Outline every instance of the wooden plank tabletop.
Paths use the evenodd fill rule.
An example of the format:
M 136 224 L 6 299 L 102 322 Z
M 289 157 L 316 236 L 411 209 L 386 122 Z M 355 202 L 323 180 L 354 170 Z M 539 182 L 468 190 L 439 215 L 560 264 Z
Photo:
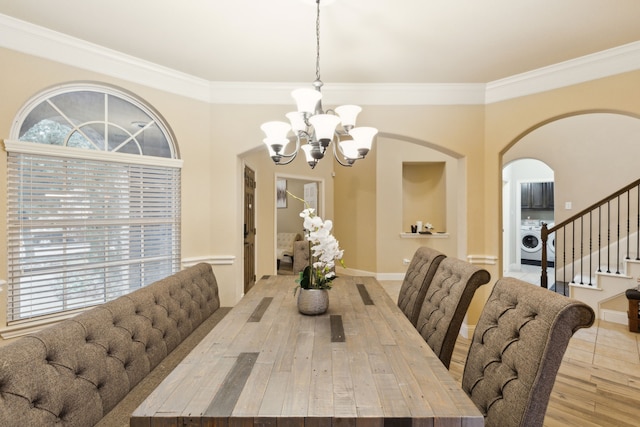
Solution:
M 344 276 L 338 277 L 329 293 L 330 304 L 327 312 L 316 317 L 299 314 L 296 305 L 294 276 L 267 276 L 259 281 L 225 317 L 132 414 L 131 427 L 173 426 L 251 427 L 322 427 L 339 426 L 375 427 L 484 426 L 484 418 L 375 278 Z

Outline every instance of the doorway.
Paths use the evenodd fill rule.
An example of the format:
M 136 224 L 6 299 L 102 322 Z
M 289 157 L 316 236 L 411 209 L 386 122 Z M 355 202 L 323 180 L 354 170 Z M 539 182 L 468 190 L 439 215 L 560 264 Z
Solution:
M 244 264 L 244 295 L 248 292 L 255 283 L 256 279 L 255 270 L 255 236 L 256 232 L 255 221 L 255 190 L 256 186 L 255 171 L 245 165 L 244 172 L 244 225 L 243 230 L 244 246 L 243 250 Z
M 517 159 L 506 165 L 503 169 L 503 247 L 504 255 L 503 272 L 505 276 L 516 276 L 526 281 L 539 284 L 541 253 L 542 253 L 540 231 L 543 222 L 552 227 L 554 223 L 555 208 L 554 199 L 554 171 L 544 162 L 534 159 Z
M 301 176 L 281 175 L 276 175 L 276 200 L 275 225 L 274 229 L 276 234 L 274 241 L 278 241 L 278 233 L 294 233 L 299 235 L 300 239 L 304 239 L 304 235 L 303 220 L 300 216 L 300 212 L 307 207 L 313 208 L 318 215 L 322 216 L 324 208 L 324 200 L 323 181 Z M 276 259 L 277 270 L 277 274 L 282 275 L 298 274 L 294 270 L 294 257 L 282 256 L 281 259 Z M 276 254 L 279 252 L 276 247 Z

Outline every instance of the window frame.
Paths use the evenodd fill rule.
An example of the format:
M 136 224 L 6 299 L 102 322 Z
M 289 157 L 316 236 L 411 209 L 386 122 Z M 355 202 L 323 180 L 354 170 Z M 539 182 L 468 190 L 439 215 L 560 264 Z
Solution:
M 177 171 L 177 186 L 174 190 L 173 199 L 177 207 L 177 224 L 170 238 L 178 248 L 172 257 L 171 270 L 175 273 L 180 267 L 181 233 L 180 229 L 181 213 L 181 193 L 180 172 L 183 163 L 179 156 L 179 151 L 172 131 L 165 121 L 154 108 L 130 92 L 113 86 L 90 82 L 80 82 L 55 86 L 40 93 L 29 100 L 18 113 L 12 127 L 10 139 L 4 141 L 6 151 L 14 156 L 39 156 L 68 159 L 72 161 L 83 161 L 111 163 L 138 166 L 146 171 L 145 167 L 158 167 L 168 171 Z M 130 103 L 148 115 L 163 133 L 168 143 L 171 158 L 140 154 L 133 154 L 46 144 L 19 140 L 19 134 L 23 123 L 33 109 L 51 97 L 70 92 L 88 90 L 116 97 Z M 11 273 L 12 267 L 11 260 L 8 260 L 9 276 L 7 283 L 7 325 L 35 324 L 52 321 L 67 317 L 97 304 L 91 304 L 82 308 L 23 318 L 13 318 L 9 311 L 11 294 L 19 285 Z M 8 211 L 15 207 L 10 200 L 7 200 L 7 227 L 16 214 Z M 11 250 L 7 235 L 7 251 Z M 104 122 L 108 124 L 108 117 L 105 112 Z M 149 284 L 141 282 L 140 287 Z M 108 139 L 104 146 L 109 147 Z M 10 173 L 9 166 L 6 174 Z

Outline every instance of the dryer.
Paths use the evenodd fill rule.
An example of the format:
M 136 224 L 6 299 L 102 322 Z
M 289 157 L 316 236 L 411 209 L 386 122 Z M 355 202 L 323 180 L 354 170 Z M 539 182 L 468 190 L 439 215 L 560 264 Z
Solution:
M 521 228 L 521 237 L 520 241 L 521 245 L 521 260 L 522 264 L 527 264 L 540 265 L 542 252 L 541 227 L 537 226 L 523 226 Z
M 547 260 L 549 264 L 550 267 L 553 267 L 555 263 L 555 233 L 552 233 L 548 235 L 547 242 Z M 552 228 L 554 225 L 554 223 L 549 223 L 548 225 L 547 223 L 547 228 Z

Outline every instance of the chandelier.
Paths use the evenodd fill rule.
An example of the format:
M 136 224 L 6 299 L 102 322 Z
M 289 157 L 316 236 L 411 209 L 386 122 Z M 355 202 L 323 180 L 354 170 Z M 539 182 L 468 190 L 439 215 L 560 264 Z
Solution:
M 292 94 L 297 106 L 297 110 L 286 115 L 290 122 L 276 121 L 267 122 L 261 125 L 261 130 L 267 135 L 263 141 L 267 146 L 270 156 L 276 165 L 284 165 L 292 162 L 300 149 L 304 151 L 307 163 L 313 169 L 319 160 L 323 158 L 330 145 L 335 158 L 340 165 L 350 167 L 359 159 L 364 159 L 370 150 L 373 139 L 377 133 L 377 129 L 370 127 L 355 127 L 356 118 L 362 108 L 355 105 L 345 105 L 337 107 L 333 110 L 323 110 L 321 101 L 322 97 L 321 88 L 323 84 L 320 78 L 320 0 L 315 0 L 317 9 L 316 18 L 316 79 L 313 83 L 313 88 L 295 89 Z M 292 131 L 295 136 L 296 149 L 286 153 L 286 147 L 290 141 L 289 135 Z

